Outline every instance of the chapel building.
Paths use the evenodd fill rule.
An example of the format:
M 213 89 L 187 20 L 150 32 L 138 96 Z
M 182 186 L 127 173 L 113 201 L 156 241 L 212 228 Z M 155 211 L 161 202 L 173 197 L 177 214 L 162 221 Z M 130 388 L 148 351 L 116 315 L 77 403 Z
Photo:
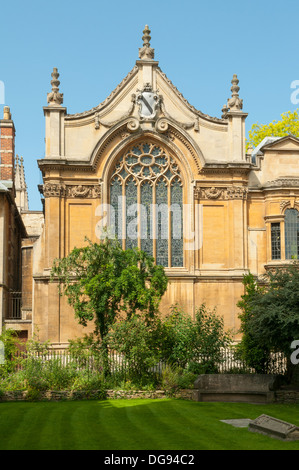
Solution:
M 37 161 L 44 181 L 40 188 L 43 199 L 43 214 L 31 215 L 27 207 L 20 212 L 24 224 L 34 226 L 34 233 L 22 237 L 23 250 L 26 254 L 26 266 L 22 266 L 22 294 L 27 303 L 26 324 L 23 310 L 16 329 L 27 331 L 29 338 L 36 331 L 41 341 L 49 340 L 55 347 L 65 347 L 69 340 L 93 330 L 93 324 L 86 328 L 79 326 L 67 299 L 59 296 L 57 283 L 49 281 L 54 259 L 66 257 L 73 248 L 84 246 L 87 238 L 94 242 L 99 241 L 103 227 L 108 226 L 112 236 L 117 236 L 124 248 L 138 247 L 153 255 L 157 263 L 164 266 L 170 283 L 161 303 L 161 311 L 167 312 L 176 302 L 192 316 L 202 303 L 224 317 L 225 328 L 238 331 L 239 325 L 237 303 L 244 291 L 242 282 L 244 274 L 250 272 L 259 278 L 269 269 L 288 263 L 299 254 L 299 140 L 295 137 L 267 138 L 255 149 L 245 150 L 245 122 L 247 115 L 243 110 L 243 103 L 239 96 L 239 80 L 235 74 L 232 79 L 231 96 L 223 108 L 221 117 L 212 117 L 196 109 L 183 96 L 160 68 L 150 44 L 150 30 L 146 25 L 138 59 L 132 70 L 102 103 L 87 111 L 70 115 L 63 103 L 58 70 L 54 67 L 51 80 L 52 90 L 47 97 L 48 106 L 44 107 L 45 123 L 45 157 Z M 2 323 L 7 322 L 6 312 L 2 312 Z

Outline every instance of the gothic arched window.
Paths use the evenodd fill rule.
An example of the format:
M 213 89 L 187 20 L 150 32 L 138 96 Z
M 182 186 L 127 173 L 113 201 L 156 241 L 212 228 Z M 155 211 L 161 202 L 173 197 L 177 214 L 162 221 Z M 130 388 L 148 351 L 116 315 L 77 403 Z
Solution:
M 286 259 L 299 258 L 299 212 L 295 209 L 287 209 L 285 212 L 285 255 Z
M 154 257 L 157 264 L 167 267 L 183 267 L 183 186 L 179 168 L 172 156 L 160 145 L 146 141 L 134 145 L 120 157 L 113 170 L 110 182 L 110 204 L 112 208 L 111 221 L 111 226 L 114 227 L 116 237 L 122 241 L 124 248 L 138 247 Z

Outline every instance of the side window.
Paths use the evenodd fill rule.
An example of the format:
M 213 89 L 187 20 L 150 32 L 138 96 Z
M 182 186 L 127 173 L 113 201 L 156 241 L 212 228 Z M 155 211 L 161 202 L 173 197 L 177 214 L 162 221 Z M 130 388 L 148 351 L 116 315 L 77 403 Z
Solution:
M 285 212 L 285 255 L 286 259 L 297 259 L 299 256 L 299 212 L 295 209 L 287 209 Z
M 279 222 L 277 223 L 271 223 L 271 258 L 274 260 L 281 259 L 281 237 L 280 224 Z

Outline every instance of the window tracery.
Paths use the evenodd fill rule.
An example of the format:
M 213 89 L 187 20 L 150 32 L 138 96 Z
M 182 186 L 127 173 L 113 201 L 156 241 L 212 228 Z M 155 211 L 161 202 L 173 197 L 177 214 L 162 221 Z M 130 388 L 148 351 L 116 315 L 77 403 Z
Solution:
M 166 267 L 178 267 L 183 266 L 183 184 L 180 170 L 175 160 L 162 146 L 151 141 L 137 143 L 122 155 L 115 165 L 110 181 L 110 203 L 113 209 L 113 219 L 110 224 L 114 226 L 116 238 L 123 240 L 123 248 L 129 248 L 138 247 L 156 258 L 156 263 Z

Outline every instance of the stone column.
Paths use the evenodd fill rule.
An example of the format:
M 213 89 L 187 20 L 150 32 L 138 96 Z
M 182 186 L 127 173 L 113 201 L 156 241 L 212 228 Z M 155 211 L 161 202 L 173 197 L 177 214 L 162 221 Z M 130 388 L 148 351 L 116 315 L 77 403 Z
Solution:
M 59 75 L 57 68 L 54 68 L 52 74 L 52 92 L 48 93 L 47 98 L 49 105 L 43 108 L 45 117 L 45 142 L 46 146 L 45 151 L 45 158 L 61 158 L 64 154 L 64 117 L 66 113 L 66 108 L 61 106 L 63 101 L 63 94 L 60 93 L 58 87 L 60 83 L 58 79 Z
M 234 75 L 232 81 L 231 80 L 232 85 L 231 89 L 232 93 L 232 97 L 228 99 L 227 104 L 223 109 L 223 113 L 224 113 L 222 117 L 228 119 L 228 131 L 229 153 L 229 162 L 235 162 L 246 161 L 245 138 L 245 120 L 248 114 L 243 112 L 242 111 L 243 105 L 243 101 L 239 97 L 239 89 L 240 89 L 238 85 L 239 81 L 236 74 Z

